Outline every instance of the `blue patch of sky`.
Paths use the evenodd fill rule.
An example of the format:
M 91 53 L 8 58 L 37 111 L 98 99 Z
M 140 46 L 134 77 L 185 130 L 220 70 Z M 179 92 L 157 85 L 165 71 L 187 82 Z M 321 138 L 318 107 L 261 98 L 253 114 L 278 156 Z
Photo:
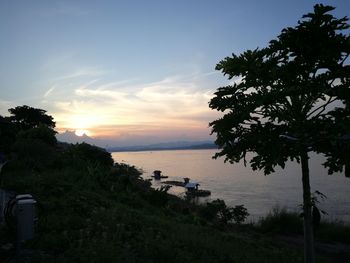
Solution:
M 316 1 L 202 1 L 182 1 L 2 1 L 0 11 L 0 31 L 1 35 L 0 58 L 1 99 L 10 100 L 28 97 L 34 100 L 44 94 L 54 83 L 55 79 L 85 71 L 80 77 L 80 83 L 87 82 L 96 79 L 105 83 L 124 80 L 131 80 L 136 84 L 158 81 L 168 76 L 197 72 L 206 73 L 213 71 L 216 63 L 233 52 L 239 53 L 245 50 L 264 46 L 286 26 L 294 26 L 304 13 L 311 11 Z M 350 1 L 321 1 L 338 7 L 336 16 L 345 16 L 350 9 Z M 218 84 L 219 74 L 209 77 L 206 86 Z M 66 80 L 67 86 L 75 84 Z

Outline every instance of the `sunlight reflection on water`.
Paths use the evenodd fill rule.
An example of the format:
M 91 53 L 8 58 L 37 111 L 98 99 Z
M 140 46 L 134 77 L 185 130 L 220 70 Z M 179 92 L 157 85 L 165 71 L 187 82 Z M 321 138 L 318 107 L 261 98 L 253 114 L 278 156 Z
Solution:
M 115 162 L 123 162 L 140 168 L 144 171 L 143 178 L 150 178 L 153 171 L 158 169 L 170 178 L 164 180 L 177 180 L 182 181 L 184 177 L 189 177 L 193 181 L 200 183 L 200 188 L 210 190 L 212 194 L 209 199 L 201 199 L 202 202 L 207 200 L 224 199 L 227 204 L 232 206 L 242 204 L 246 207 L 251 215 L 250 220 L 256 220 L 260 217 L 265 215 L 276 206 L 284 207 L 292 211 L 300 211 L 300 205 L 302 201 L 301 168 L 296 162 L 289 162 L 284 170 L 277 168 L 275 173 L 265 176 L 260 171 L 252 171 L 251 167 L 246 167 L 241 163 L 235 165 L 224 163 L 222 159 L 214 160 L 210 157 L 214 156 L 215 150 L 174 150 L 170 151 L 124 152 L 112 153 Z M 310 160 L 311 187 L 313 192 L 317 190 L 326 195 L 327 199 L 320 202 L 319 207 L 329 214 L 327 218 L 332 220 L 337 219 L 350 222 L 350 178 L 346 178 L 343 174 L 328 175 L 326 170 L 321 165 L 321 158 L 313 154 Z M 184 189 L 180 187 L 172 187 L 169 192 L 180 196 L 184 196 Z M 154 187 L 160 187 L 160 182 L 154 182 Z

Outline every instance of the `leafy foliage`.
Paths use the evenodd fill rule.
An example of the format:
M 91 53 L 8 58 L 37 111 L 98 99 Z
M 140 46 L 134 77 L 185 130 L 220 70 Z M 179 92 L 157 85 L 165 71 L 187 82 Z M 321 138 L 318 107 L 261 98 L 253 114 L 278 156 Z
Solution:
M 29 169 L 42 169 L 45 167 L 53 165 L 58 155 L 55 148 L 41 140 L 37 139 L 21 138 L 15 141 L 13 146 L 13 150 L 16 154 L 18 159 L 28 166 Z
M 16 138 L 16 136 L 19 130 L 16 124 L 12 122 L 11 123 L 11 118 L 7 117 L 0 116 L 0 148 L 1 150 L 7 153 L 11 151 L 12 144 L 13 144 Z
M 72 145 L 67 149 L 66 154 L 68 159 L 78 160 L 82 160 L 90 162 L 97 162 L 102 165 L 105 166 L 112 166 L 114 163 L 110 153 L 106 151 L 106 150 L 99 147 L 88 144 L 83 142 L 84 143 L 79 143 Z
M 161 207 L 163 207 L 167 205 L 169 200 L 169 195 L 167 194 L 168 190 L 172 187 L 169 185 L 163 185 L 159 188 L 155 189 L 151 189 L 146 197 L 148 197 L 147 198 L 151 204 Z
M 8 111 L 10 112 L 12 116 L 10 117 L 13 122 L 20 124 L 22 129 L 27 129 L 36 127 L 40 125 L 45 125 L 48 127 L 53 129 L 55 126 L 55 122 L 53 121 L 53 117 L 49 115 L 47 115 L 45 110 L 35 108 L 27 106 L 28 105 L 24 105 L 22 106 L 18 106 L 14 108 L 9 109 Z
M 239 224 L 243 223 L 249 214 L 247 210 L 244 206 L 245 205 L 238 205 L 234 207 L 230 207 L 226 206 L 224 200 L 218 199 L 211 202 L 208 202 L 200 211 L 200 215 L 209 221 L 216 222 L 216 221 L 220 223 L 225 224 L 230 223 L 228 222 L 233 221 L 237 224 Z
M 55 145 L 57 141 L 55 137 L 56 132 L 54 131 L 55 123 L 52 116 L 46 114 L 45 110 L 34 108 L 25 105 L 12 108 L 8 110 L 12 115 L 7 117 L 0 116 L 0 149 L 6 153 L 10 153 L 13 149 L 12 148 L 18 138 L 19 139 L 40 140 L 40 141 L 50 145 Z
M 293 212 L 289 212 L 284 208 L 275 207 L 268 215 L 260 219 L 257 226 L 259 230 L 265 233 L 293 234 L 303 234 L 303 221 L 299 213 Z
M 37 126 L 29 129 L 20 131 L 18 135 L 19 140 L 20 139 L 27 139 L 40 140 L 45 143 L 49 145 L 54 146 L 57 144 L 57 140 L 55 136 L 56 132 L 52 129 L 44 125 L 41 124 Z
M 314 12 L 303 16 L 296 27 L 283 29 L 280 35 L 265 48 L 246 51 L 238 56 L 234 54 L 218 63 L 216 69 L 221 71 L 235 82 L 231 85 L 219 88 L 210 102 L 210 107 L 225 113 L 223 117 L 210 123 L 213 133 L 217 134 L 216 142 L 221 150 L 215 157 L 226 156 L 225 160 L 233 163 L 245 159 L 247 151 L 257 153 L 250 162 L 253 169 L 263 169 L 266 175 L 273 172 L 276 165 L 283 167 L 288 159 L 299 161 L 300 151 L 313 151 L 324 153 L 327 157 L 326 165 L 331 173 L 342 170 L 344 165 L 350 163 L 350 141 L 349 137 L 350 117 L 350 66 L 347 59 L 350 52 L 350 36 L 340 33 L 349 27 L 346 17 L 337 19 L 328 13 L 335 8 L 321 4 L 314 7 Z
M 22 245 L 24 249 L 30 248 L 33 255 L 32 262 L 214 262 L 281 262 L 302 262 L 302 258 L 300 253 L 265 240 L 247 240 L 238 236 L 234 233 L 222 232 L 214 228 L 197 224 L 192 215 L 175 212 L 162 204 L 148 198 L 151 191 L 150 184 L 144 181 L 138 176 L 139 172 L 133 167 L 122 164 L 118 164 L 111 169 L 104 169 L 103 173 L 96 177 L 91 169 L 91 175 L 87 175 L 87 169 L 82 169 L 73 165 L 67 165 L 61 169 L 51 168 L 40 171 L 29 171 L 23 166 L 21 161 L 12 161 L 4 174 L 2 188 L 12 189 L 20 193 L 31 193 L 38 202 L 38 220 L 35 239 L 28 243 Z M 100 175 L 109 182 L 103 185 L 99 182 Z M 166 194 L 166 187 L 158 193 Z

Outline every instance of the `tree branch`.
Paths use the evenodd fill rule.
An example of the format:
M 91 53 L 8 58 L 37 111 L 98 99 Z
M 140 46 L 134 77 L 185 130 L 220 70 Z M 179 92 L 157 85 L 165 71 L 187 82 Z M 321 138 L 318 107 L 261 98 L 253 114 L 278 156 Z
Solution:
M 347 54 L 346 55 L 342 61 L 341 61 L 340 65 L 343 66 L 343 64 L 347 58 L 348 58 L 350 54 L 349 53 Z
M 308 114 L 307 113 L 307 118 L 308 118 L 313 114 L 319 110 L 322 110 L 316 114 L 313 118 L 316 118 L 322 114 L 328 105 L 332 103 L 338 99 L 336 98 L 332 98 L 334 97 L 330 96 L 327 102 L 324 104 L 318 107 Z

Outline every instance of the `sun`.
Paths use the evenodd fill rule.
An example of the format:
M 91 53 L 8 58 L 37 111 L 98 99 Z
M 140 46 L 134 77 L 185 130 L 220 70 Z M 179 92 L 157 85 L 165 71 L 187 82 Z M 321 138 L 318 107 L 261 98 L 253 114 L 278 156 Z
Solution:
M 87 130 L 81 129 L 77 129 L 79 130 L 75 130 L 75 135 L 80 137 L 84 135 L 84 134 L 87 135 L 88 135 L 89 132 Z

